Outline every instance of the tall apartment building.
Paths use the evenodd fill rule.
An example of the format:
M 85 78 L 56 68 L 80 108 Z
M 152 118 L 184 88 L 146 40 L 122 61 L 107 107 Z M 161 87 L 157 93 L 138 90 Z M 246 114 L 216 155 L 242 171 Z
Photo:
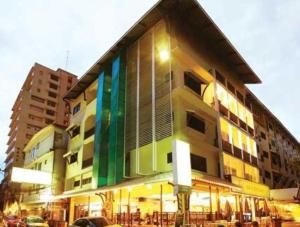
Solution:
M 6 151 L 7 156 L 5 160 L 5 172 L 3 181 L 6 186 L 14 187 L 18 186 L 10 183 L 12 167 L 22 167 L 24 160 L 24 154 L 23 150 L 28 142 L 32 137 L 36 133 L 47 125 L 54 123 L 61 126 L 67 126 L 69 122 L 69 109 L 62 96 L 74 85 L 77 80 L 76 76 L 62 69 L 53 70 L 36 62 L 29 72 L 25 81 L 12 108 L 11 122 L 9 126 L 10 130 L 8 134 L 9 138 L 7 143 L 8 147 Z

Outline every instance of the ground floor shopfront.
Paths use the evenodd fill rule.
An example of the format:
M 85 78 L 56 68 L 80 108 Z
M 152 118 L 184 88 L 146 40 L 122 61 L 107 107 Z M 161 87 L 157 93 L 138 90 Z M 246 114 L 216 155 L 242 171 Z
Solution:
M 157 225 L 174 225 L 176 218 L 176 213 L 180 205 L 174 192 L 171 175 L 165 174 L 152 177 L 129 181 L 116 186 L 104 188 L 100 190 L 89 190 L 71 193 L 68 197 L 69 207 L 67 222 L 71 223 L 79 217 L 90 216 L 105 216 L 114 223 L 125 225 L 136 225 L 140 224 Z M 188 219 L 190 224 L 199 224 L 223 220 L 229 222 L 233 222 L 237 221 L 248 222 L 252 220 L 267 220 L 269 214 L 268 199 L 268 187 L 241 179 L 232 179 L 232 183 L 218 178 L 200 174 L 193 174 L 192 187 L 189 199 L 189 206 Z

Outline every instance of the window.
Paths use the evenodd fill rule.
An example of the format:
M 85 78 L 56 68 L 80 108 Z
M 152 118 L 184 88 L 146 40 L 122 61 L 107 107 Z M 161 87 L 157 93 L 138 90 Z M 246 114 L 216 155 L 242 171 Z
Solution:
M 56 105 L 56 103 L 52 101 L 48 100 L 47 101 L 47 105 L 53 107 L 57 106 Z
M 74 153 L 76 154 L 72 154 L 70 157 L 70 164 L 77 162 L 78 154 L 79 153 Z
M 194 75 L 190 72 L 184 72 L 184 84 L 196 93 L 201 96 L 201 84 L 203 84 L 201 80 L 197 78 L 198 77 Z
M 76 180 L 75 182 L 74 180 L 74 187 L 76 187 L 80 186 L 80 180 Z
M 216 79 L 224 85 L 225 85 L 225 79 L 216 69 Z
M 88 178 L 82 179 L 82 185 L 88 184 L 92 182 L 92 178 L 90 177 Z
M 204 172 L 207 172 L 207 165 L 206 158 L 192 154 L 191 155 L 191 167 L 192 169 Z
M 57 81 L 59 80 L 59 77 L 55 75 L 51 74 L 50 77 L 52 80 Z
M 264 169 L 265 177 L 269 179 L 271 178 L 271 176 L 270 172 L 269 172 L 265 170 Z
M 172 152 L 169 152 L 167 155 L 167 163 L 172 163 Z
M 44 103 L 45 100 L 42 98 L 32 95 L 31 94 L 31 99 L 38 102 L 43 103 Z
M 193 129 L 202 133 L 205 133 L 205 124 L 204 120 L 197 116 L 193 113 L 189 112 L 187 112 L 187 126 Z
M 57 94 L 53 92 L 50 92 L 49 90 L 48 95 L 49 96 L 53 98 L 56 98 L 57 96 Z
M 71 133 L 72 134 L 71 138 L 72 138 L 80 134 L 80 126 L 78 126 L 74 128 Z
M 268 158 L 269 158 L 269 156 L 268 152 L 264 151 L 263 152 L 263 157 Z
M 54 116 L 55 115 L 55 111 L 52 110 L 48 110 L 47 108 L 46 113 L 49 115 Z
M 265 133 L 261 132 L 261 137 L 262 139 L 266 139 L 266 137 Z
M 238 91 L 236 91 L 237 96 L 238 100 L 240 100 L 243 104 L 244 102 L 244 96 Z
M 52 90 L 53 89 L 57 90 L 58 88 L 58 86 L 56 84 L 50 83 L 49 86 Z
M 48 124 L 52 124 L 54 121 L 51 119 L 45 119 L 45 123 Z
M 80 103 L 78 103 L 75 107 L 74 105 L 73 111 L 73 115 L 74 115 L 78 112 L 80 111 Z

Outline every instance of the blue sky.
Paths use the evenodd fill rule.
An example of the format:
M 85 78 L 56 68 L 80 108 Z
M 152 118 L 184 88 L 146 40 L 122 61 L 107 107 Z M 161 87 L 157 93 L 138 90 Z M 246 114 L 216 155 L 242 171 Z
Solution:
M 17 1 L 2 1 L 0 9 L 0 77 L 1 81 L 0 86 L 0 167 L 4 159 L 12 105 L 24 80 L 35 61 L 55 69 L 59 67 L 64 68 L 66 64 L 66 51 L 70 50 L 68 70 L 80 76 L 124 33 L 157 1 L 153 0 L 91 0 L 87 1 L 79 0 L 55 0 L 49 1 L 19 0 Z M 277 0 L 254 0 L 250 1 L 230 0 L 223 1 L 217 0 L 199 0 L 200 3 L 263 81 L 263 84 L 250 87 L 254 92 L 299 140 L 300 136 L 300 109 L 299 100 L 300 96 L 298 68 L 300 61 L 300 32 L 299 28 L 300 14 L 300 1 L 294 0 L 285 0 L 284 2 Z

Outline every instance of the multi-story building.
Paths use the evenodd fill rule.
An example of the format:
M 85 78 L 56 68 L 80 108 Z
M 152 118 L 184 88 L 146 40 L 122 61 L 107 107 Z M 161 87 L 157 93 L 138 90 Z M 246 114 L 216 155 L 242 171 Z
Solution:
M 62 156 L 66 153 L 68 141 L 68 136 L 64 127 L 51 124 L 52 125 L 47 126 L 35 134 L 28 143 L 24 149 L 25 155 L 24 168 L 27 169 L 39 171 L 51 174 L 51 184 L 47 185 L 27 183 L 22 184 L 22 210 L 27 210 L 28 214 L 43 215 L 45 211 L 49 211 L 51 215 L 50 219 L 59 221 L 63 219 L 66 213 L 66 207 L 64 201 L 56 201 L 56 203 L 51 205 L 51 207 L 47 207 L 52 198 L 63 193 L 64 189 L 65 165 L 65 160 Z
M 4 180 L 3 180 L 5 187 L 11 188 L 6 191 L 13 191 L 19 187 L 17 184 L 10 183 L 12 167 L 22 167 L 24 160 L 24 156 L 23 149 L 34 134 L 47 125 L 54 123 L 61 126 L 67 126 L 69 119 L 68 107 L 63 99 L 63 95 L 74 85 L 77 80 L 76 76 L 68 72 L 61 69 L 53 70 L 37 63 L 35 63 L 31 69 L 23 85 L 13 106 L 12 111 L 8 142 L 7 143 L 8 147 L 6 152 Z
M 272 113 L 265 105 L 263 105 L 253 93 L 249 91 L 248 98 L 251 102 L 253 107 L 254 120 L 255 126 L 258 155 L 258 163 L 260 170 L 260 177 L 262 182 L 270 187 L 275 189 L 297 187 L 299 183 L 299 178 L 300 176 L 299 169 L 295 167 L 292 163 L 293 158 L 298 157 L 300 153 L 300 146 L 297 140 L 285 127 Z
M 70 221 L 82 215 L 97 215 L 103 208 L 107 216 L 122 222 L 122 217 L 130 217 L 129 213 L 140 212 L 145 219 L 150 214 L 177 211 L 177 202 L 173 185 L 173 153 L 179 148 L 189 150 L 192 170 L 191 181 L 190 211 L 206 213 L 205 219 L 229 218 L 228 208 L 236 219 L 246 220 L 268 212 L 257 212 L 266 209 L 266 200 L 269 196 L 269 187 L 262 182 L 259 173 L 260 164 L 258 154 L 256 122 L 253 117 L 253 110 L 256 104 L 249 95 L 249 91 L 245 85 L 262 82 L 224 35 L 195 0 L 179 1 L 163 0 L 158 3 L 145 15 L 102 57 L 89 69 L 65 97 L 71 104 L 72 114 L 68 131 L 71 136 L 68 148 L 64 197 L 70 197 Z M 299 147 L 297 140 L 293 140 L 294 145 Z M 155 216 L 159 222 L 161 216 Z

